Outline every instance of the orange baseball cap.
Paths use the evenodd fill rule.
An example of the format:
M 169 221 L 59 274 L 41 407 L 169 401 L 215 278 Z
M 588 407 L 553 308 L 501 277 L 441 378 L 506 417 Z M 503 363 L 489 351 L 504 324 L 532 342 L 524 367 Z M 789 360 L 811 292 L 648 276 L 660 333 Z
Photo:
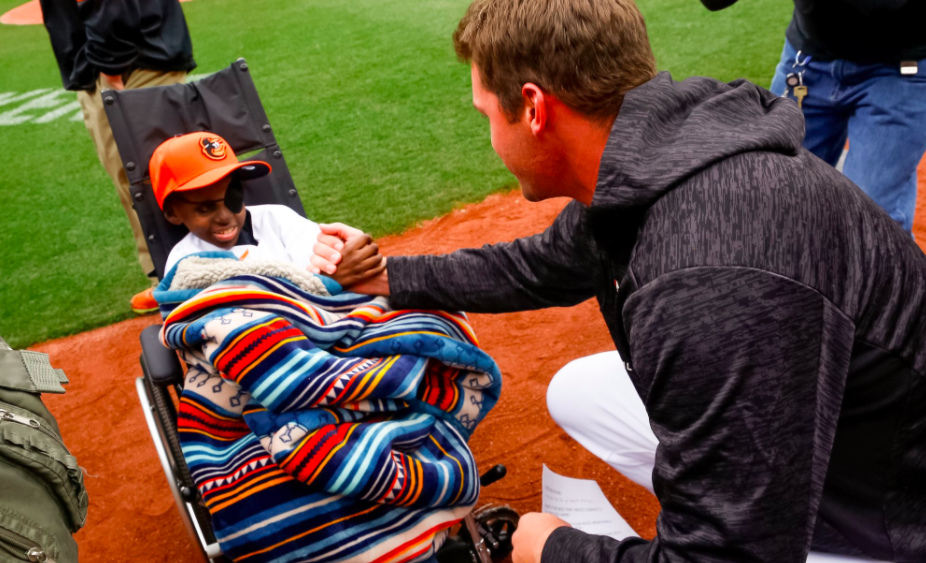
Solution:
M 271 173 L 271 167 L 268 163 L 260 161 L 251 161 L 239 162 L 233 151 L 223 138 L 209 132 L 197 132 L 171 138 L 159 145 L 152 155 L 149 165 L 149 170 L 153 191 L 159 206 L 163 210 L 164 201 L 172 192 L 195 190 L 213 184 L 236 170 L 243 179 L 260 177 Z

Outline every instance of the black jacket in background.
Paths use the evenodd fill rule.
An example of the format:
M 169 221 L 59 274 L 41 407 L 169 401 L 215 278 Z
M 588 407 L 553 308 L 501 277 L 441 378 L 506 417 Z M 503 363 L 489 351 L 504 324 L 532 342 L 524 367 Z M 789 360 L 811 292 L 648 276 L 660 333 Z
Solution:
M 134 68 L 141 68 L 164 71 L 190 71 L 196 67 L 192 53 L 192 44 L 179 0 L 45 0 L 40 0 L 45 26 L 48 31 L 61 74 L 64 87 L 69 90 L 85 90 L 93 88 L 98 74 L 120 75 Z
M 728 84 L 696 77 L 677 84 L 665 72 L 627 94 L 603 155 L 592 206 L 571 202 L 543 234 L 442 256 L 390 257 L 389 280 L 393 307 L 460 309 L 475 312 L 501 312 L 573 305 L 595 296 L 658 439 L 653 482 L 662 508 L 654 541 L 631 538 L 622 542 L 561 527 L 545 544 L 542 563 L 664 562 L 734 562 L 803 563 L 810 548 L 904 562 L 926 560 L 926 257 L 902 229 L 846 177 L 802 148 L 803 118 L 795 103 L 742 80 Z
M 881 63 L 897 63 L 901 61 L 915 61 L 926 58 L 926 0 L 794 0 L 794 12 L 786 34 L 789 43 L 804 54 L 823 60 L 843 59 L 862 64 Z M 738 0 L 700 0 L 709 10 L 719 10 L 734 4 Z

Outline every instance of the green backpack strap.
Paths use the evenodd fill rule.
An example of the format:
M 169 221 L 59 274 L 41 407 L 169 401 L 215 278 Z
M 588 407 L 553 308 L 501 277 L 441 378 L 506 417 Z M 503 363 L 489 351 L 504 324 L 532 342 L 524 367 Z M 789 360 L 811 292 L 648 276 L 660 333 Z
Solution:
M 50 364 L 48 355 L 40 352 L 7 350 L 0 349 L 0 387 L 32 393 L 45 393 L 62 394 L 66 391 L 61 384 L 69 382 L 63 371 L 59 369 L 54 369 Z

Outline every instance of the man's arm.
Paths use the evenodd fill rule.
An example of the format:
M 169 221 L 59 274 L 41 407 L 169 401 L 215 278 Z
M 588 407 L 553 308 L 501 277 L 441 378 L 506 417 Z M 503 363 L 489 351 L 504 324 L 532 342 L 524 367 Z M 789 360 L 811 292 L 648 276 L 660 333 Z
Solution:
M 634 370 L 658 443 L 653 483 L 662 508 L 654 541 L 631 538 L 622 542 L 565 528 L 555 529 L 543 547 L 542 563 L 664 562 L 680 561 L 804 563 L 808 553 L 836 427 L 854 336 L 854 324 L 817 291 L 775 274 L 747 268 L 693 268 L 665 275 L 643 287 L 628 300 L 624 312 Z
M 110 0 L 83 0 L 92 4 L 89 15 L 84 19 L 87 36 L 86 52 L 88 60 L 106 76 L 119 77 L 129 69 L 139 55 L 134 38 L 140 34 L 141 19 L 140 10 L 137 0 L 121 0 L 114 2 Z
M 85 27 L 80 17 L 77 2 L 54 0 L 40 0 L 44 26 L 48 33 L 65 88 L 72 89 L 87 86 L 96 80 L 96 76 L 89 78 L 89 71 L 82 67 L 75 70 L 75 65 L 79 51 L 84 47 L 86 34 Z
M 387 268 L 390 299 L 394 308 L 425 308 L 463 310 L 471 312 L 497 313 L 557 306 L 572 306 L 593 296 L 596 272 L 599 267 L 588 222 L 587 209 L 580 202 L 571 202 L 561 213 L 550 227 L 542 233 L 510 242 L 457 251 L 447 255 L 402 256 L 388 258 Z

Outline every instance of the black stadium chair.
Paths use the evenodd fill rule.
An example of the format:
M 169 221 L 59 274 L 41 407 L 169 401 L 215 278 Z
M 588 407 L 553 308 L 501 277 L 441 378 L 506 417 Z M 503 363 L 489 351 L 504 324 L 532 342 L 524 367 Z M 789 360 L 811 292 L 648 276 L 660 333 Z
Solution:
M 187 231 L 166 221 L 157 204 L 150 186 L 148 163 L 156 147 L 172 136 L 199 131 L 212 132 L 224 138 L 241 160 L 255 159 L 270 162 L 274 173 L 262 178 L 243 181 L 245 204 L 252 205 L 275 203 L 286 205 L 305 217 L 304 209 L 251 77 L 246 60 L 239 59 L 227 68 L 191 83 L 135 90 L 102 92 L 104 105 L 129 182 L 134 203 L 159 280 L 165 275 L 164 269 L 169 252 Z M 210 515 L 203 504 L 182 455 L 177 429 L 176 403 L 182 390 L 184 369 L 176 353 L 162 346 L 158 336 L 160 324 L 143 329 L 141 336 L 143 377 L 137 379 L 136 387 L 157 452 L 184 524 L 206 561 L 225 561 L 213 532 Z M 437 553 L 439 563 L 491 563 L 506 558 L 511 550 L 511 536 L 517 526 L 518 514 L 507 506 L 485 506 L 473 512 Z M 505 466 L 495 466 L 481 477 L 482 485 L 487 486 L 505 476 Z

